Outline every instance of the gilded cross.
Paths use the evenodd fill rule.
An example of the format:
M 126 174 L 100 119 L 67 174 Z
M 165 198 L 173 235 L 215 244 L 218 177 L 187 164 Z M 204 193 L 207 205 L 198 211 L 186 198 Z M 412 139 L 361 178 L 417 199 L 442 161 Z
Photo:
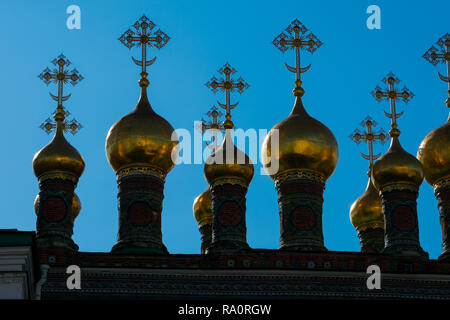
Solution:
M 435 66 L 439 63 L 446 63 L 447 71 L 447 76 L 444 76 L 438 72 L 438 75 L 440 79 L 448 83 L 448 95 L 450 99 L 450 34 L 447 33 L 443 36 L 436 42 L 436 46 L 433 45 L 423 56 L 428 62 Z M 449 98 L 447 106 L 450 107 L 450 103 Z
M 66 96 L 63 95 L 63 86 L 68 82 L 74 86 L 78 83 L 84 79 L 79 72 L 75 69 L 69 72 L 65 67 L 69 66 L 72 63 L 62 54 L 61 54 L 51 62 L 58 68 L 51 70 L 47 67 L 37 76 L 42 80 L 48 85 L 53 82 L 58 84 L 58 95 L 56 96 L 50 93 L 50 95 L 54 100 L 58 102 L 58 107 L 62 107 L 62 102 L 67 100 L 70 98 L 70 94 Z
M 133 57 L 131 58 L 136 65 L 141 66 L 141 74 L 144 79 L 147 75 L 146 68 L 154 63 L 157 57 L 147 61 L 147 46 L 151 47 L 153 46 L 159 49 L 165 46 L 170 39 L 169 36 L 159 29 L 153 33 L 153 30 L 156 25 L 144 15 L 138 20 L 137 22 L 122 35 L 119 39 L 124 45 L 130 49 L 135 46 L 142 49 L 142 59 L 138 60 Z
M 61 54 L 51 62 L 58 68 L 51 69 L 47 67 L 37 76 L 47 84 L 54 83 L 58 83 L 58 95 L 56 96 L 50 93 L 52 99 L 58 102 L 56 110 L 53 114 L 55 122 L 49 118 L 39 127 L 49 134 L 57 127 L 57 123 L 60 123 L 64 132 L 70 131 L 73 134 L 77 133 L 83 126 L 75 120 L 67 121 L 65 118 L 71 114 L 63 107 L 62 103 L 70 98 L 71 94 L 64 96 L 63 91 L 64 84 L 69 83 L 74 86 L 84 79 L 80 73 L 75 69 L 69 72 L 65 67 L 69 66 L 72 63 L 62 54 Z
M 399 136 L 400 132 L 397 127 L 397 119 L 403 115 L 403 110 L 401 113 L 397 113 L 396 108 L 396 101 L 401 98 L 406 104 L 415 96 L 408 88 L 404 87 L 403 89 L 399 90 L 394 86 L 401 82 L 391 71 L 386 77 L 382 79 L 382 82 L 388 85 L 384 91 L 378 85 L 371 93 L 379 103 L 384 99 L 389 100 L 390 104 L 390 113 L 384 112 L 387 117 L 391 119 L 391 128 L 390 132 L 391 136 Z
M 201 119 L 201 123 L 199 127 L 197 128 L 200 129 L 202 133 L 203 132 L 209 129 L 216 130 L 224 130 L 223 124 L 218 120 L 223 116 L 222 112 L 220 112 L 216 106 L 213 106 L 205 115 L 212 119 L 208 122 L 203 119 Z
M 225 77 L 220 79 L 212 77 L 205 85 L 209 88 L 215 93 L 220 89 L 221 91 L 225 91 L 226 99 L 225 105 L 217 101 L 217 102 L 220 107 L 226 110 L 226 114 L 225 115 L 226 121 L 230 121 L 231 117 L 231 110 L 235 108 L 239 103 L 231 104 L 230 97 L 232 91 L 237 90 L 241 95 L 248 87 L 249 89 L 249 84 L 245 82 L 242 76 L 235 80 L 231 78 L 231 75 L 236 73 L 237 71 L 227 63 L 221 68 L 217 71 Z
M 295 55 L 295 67 L 292 67 L 285 63 L 286 68 L 290 71 L 296 74 L 296 83 L 301 82 L 301 74 L 309 70 L 311 65 L 302 68 L 300 62 L 300 50 L 308 50 L 312 55 L 323 43 L 296 18 L 285 30 L 285 31 L 276 37 L 272 42 L 278 49 L 284 53 L 289 49 L 294 49 Z M 297 86 L 300 87 L 299 83 Z
M 362 157 L 367 160 L 369 160 L 369 170 L 368 175 L 370 176 L 373 166 L 374 161 L 380 157 L 381 153 L 374 155 L 373 152 L 373 144 L 378 142 L 382 144 L 386 143 L 389 137 L 382 128 L 379 131 L 375 132 L 372 128 L 378 125 L 369 115 L 360 124 L 365 130 L 362 131 L 356 128 L 350 136 L 349 136 L 356 144 L 360 144 L 362 141 L 368 144 L 368 155 L 361 153 Z

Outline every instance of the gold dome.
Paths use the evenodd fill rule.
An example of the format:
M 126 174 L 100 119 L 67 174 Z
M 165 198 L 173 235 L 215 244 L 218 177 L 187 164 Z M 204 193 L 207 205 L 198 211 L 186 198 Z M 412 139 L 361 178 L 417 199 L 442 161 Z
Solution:
M 58 172 L 68 173 L 72 175 L 77 179 L 82 175 L 85 167 L 85 162 L 80 154 L 64 137 L 60 121 L 59 123 L 58 121 L 55 135 L 51 142 L 35 154 L 33 161 L 33 169 L 35 174 L 38 178 L 47 173 Z
M 211 186 L 215 180 L 223 178 L 234 178 L 243 181 L 247 187 L 250 183 L 254 174 L 254 168 L 249 156 L 236 147 L 233 142 L 229 132 L 226 130 L 225 138 L 221 146 L 212 154 L 207 159 L 204 169 L 204 173 L 207 181 Z M 234 158 L 232 163 L 227 163 L 227 150 L 231 145 Z M 218 162 L 221 161 L 222 163 L 214 163 L 213 159 L 217 159 Z M 242 164 L 237 162 L 243 162 Z
M 315 171 L 321 173 L 325 179 L 330 177 L 336 167 L 339 155 L 338 146 L 337 142 L 333 134 L 327 127 L 317 120 L 308 115 L 299 96 L 296 100 L 294 107 L 290 115 L 271 129 L 262 145 L 262 155 L 265 165 L 265 170 L 269 173 L 267 168 L 271 165 L 269 161 L 271 157 L 276 156 L 271 154 L 271 141 L 274 129 L 279 129 L 279 153 L 277 157 L 279 162 L 279 173 L 291 169 L 305 169 Z M 272 179 L 276 178 L 276 174 L 271 175 Z
M 387 185 L 399 183 L 412 184 L 419 187 L 423 180 L 424 175 L 422 165 L 417 158 L 406 152 L 401 146 L 397 136 L 393 136 L 391 142 L 391 144 L 387 152 L 373 165 L 372 180 L 376 188 L 380 190 Z
M 210 189 L 208 189 L 197 197 L 196 198 L 193 203 L 193 213 L 196 220 L 198 222 L 199 228 L 203 227 L 205 225 L 212 225 L 213 220 L 211 196 Z
M 450 118 L 444 125 L 437 128 L 428 134 L 422 142 L 417 153 L 417 157 L 423 166 L 425 178 L 429 184 L 433 185 L 440 179 L 450 175 Z
M 358 232 L 363 231 L 370 228 L 379 228 L 384 229 L 384 217 L 382 209 L 381 200 L 378 191 L 374 186 L 369 177 L 368 185 L 366 189 L 362 196 L 357 199 L 352 205 L 350 209 L 350 220 L 352 224 Z
M 72 199 L 72 203 L 71 214 L 72 221 L 74 221 L 79 214 L 81 210 L 82 206 L 81 207 L 81 202 L 77 194 L 76 195 L 75 191 Z
M 178 139 L 172 126 L 163 118 L 154 112 L 149 103 L 145 87 L 142 87 L 141 95 L 138 103 L 134 110 L 117 121 L 110 129 L 107 136 L 105 148 L 107 157 L 111 166 L 116 172 L 121 169 L 128 167 L 144 166 L 155 167 L 162 170 L 165 175 L 173 168 L 174 164 L 171 157 L 172 151 L 177 146 L 177 141 L 171 141 L 172 133 L 176 139 Z
M 79 198 L 75 192 L 74 195 L 72 199 L 72 203 L 71 214 L 72 221 L 74 221 L 79 214 L 81 210 L 81 202 Z M 38 194 L 35 199 L 34 204 L 34 210 L 37 216 L 38 213 L 38 210 L 40 198 L 40 195 Z

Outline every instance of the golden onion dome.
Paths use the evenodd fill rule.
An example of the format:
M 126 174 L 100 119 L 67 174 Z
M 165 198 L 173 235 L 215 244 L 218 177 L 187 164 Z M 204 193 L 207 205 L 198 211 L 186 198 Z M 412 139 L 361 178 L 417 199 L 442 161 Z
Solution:
M 384 217 L 382 209 L 381 201 L 378 190 L 374 186 L 371 180 L 369 179 L 367 187 L 364 193 L 351 205 L 350 212 L 350 221 L 357 231 L 363 231 L 369 228 L 379 228 L 384 229 Z
M 250 183 L 254 174 L 254 168 L 249 156 L 236 147 L 228 130 L 226 130 L 225 138 L 221 146 L 210 155 L 207 160 L 204 169 L 204 174 L 208 183 L 211 185 L 216 181 L 223 178 L 236 179 L 243 181 L 247 187 Z M 230 159 L 227 161 L 227 154 Z
M 81 202 L 77 194 L 75 192 L 72 199 L 71 217 L 73 222 L 79 214 L 81 210 L 82 206 L 81 207 Z
M 418 159 L 405 151 L 401 146 L 397 136 L 393 136 L 391 142 L 391 144 L 388 150 L 373 166 L 372 179 L 375 186 L 379 191 L 384 187 L 391 184 L 402 183 L 411 184 L 418 187 L 422 183 L 424 175 L 423 169 L 421 164 Z
M 425 178 L 429 184 L 433 185 L 440 179 L 450 175 L 450 116 L 449 119 L 444 125 L 437 128 L 428 134 L 422 142 L 417 153 L 417 157 L 423 166 Z
M 163 118 L 153 111 L 149 103 L 145 86 L 142 86 L 141 95 L 138 103 L 134 110 L 117 121 L 110 129 L 107 136 L 105 148 L 107 157 L 111 166 L 116 172 L 123 168 L 141 166 L 155 167 L 166 174 L 175 166 L 172 160 L 172 151 L 177 145 L 177 137 L 172 126 Z M 172 135 L 176 141 L 172 141 Z
M 75 192 L 72 199 L 72 201 L 71 216 L 73 222 L 79 214 L 81 210 L 81 202 L 79 198 Z M 35 199 L 34 204 L 34 210 L 37 216 L 38 213 L 38 210 L 40 198 L 40 195 L 38 194 Z
M 33 169 L 35 174 L 38 178 L 45 174 L 55 172 L 59 172 L 71 174 L 77 179 L 82 175 L 85 167 L 85 162 L 80 154 L 65 138 L 63 134 L 62 123 L 58 120 L 55 135 L 51 142 L 36 153 L 33 159 Z
M 203 227 L 205 225 L 211 225 L 213 221 L 212 206 L 212 201 L 211 197 L 210 188 L 197 197 L 196 198 L 193 203 L 193 213 L 196 220 L 198 222 L 199 228 Z
M 271 157 L 277 157 L 279 164 L 279 173 L 291 169 L 304 169 L 318 172 L 323 175 L 325 179 L 329 178 L 334 171 L 336 167 L 339 155 L 338 145 L 334 135 L 325 125 L 310 116 L 306 111 L 304 107 L 300 96 L 298 96 L 291 114 L 285 119 L 273 127 L 264 140 L 262 147 L 262 154 L 265 170 L 271 175 L 272 179 L 276 179 L 276 174 L 271 174 L 268 169 L 271 165 L 270 161 Z M 278 155 L 271 154 L 272 137 L 275 129 L 279 129 L 279 151 Z

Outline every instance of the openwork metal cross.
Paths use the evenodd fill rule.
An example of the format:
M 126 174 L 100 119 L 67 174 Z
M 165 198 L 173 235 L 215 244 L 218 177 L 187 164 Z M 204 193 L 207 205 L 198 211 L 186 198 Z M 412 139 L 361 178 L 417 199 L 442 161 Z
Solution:
M 69 66 L 72 63 L 62 54 L 61 54 L 51 62 L 58 68 L 51 69 L 47 67 L 37 76 L 47 84 L 47 85 L 53 82 L 58 84 L 58 95 L 56 96 L 50 93 L 50 95 L 54 100 L 58 102 L 58 106 L 62 106 L 62 102 L 67 100 L 70 98 L 71 94 L 64 96 L 63 93 L 63 88 L 64 84 L 69 83 L 74 86 L 84 79 L 80 73 L 75 69 L 69 72 L 65 67 Z
M 56 110 L 53 114 L 54 121 L 48 118 L 41 124 L 40 128 L 48 134 L 55 130 L 59 121 L 64 132 L 68 131 L 75 135 L 83 126 L 74 119 L 70 121 L 66 120 L 66 119 L 71 113 L 65 109 L 62 103 L 70 98 L 71 94 L 64 96 L 63 89 L 64 84 L 69 83 L 74 86 L 84 79 L 82 75 L 75 69 L 69 72 L 65 67 L 69 66 L 72 63 L 62 54 L 61 54 L 51 62 L 57 67 L 52 70 L 47 67 L 37 76 L 47 84 L 54 83 L 58 83 L 58 95 L 56 96 L 50 93 L 52 99 L 58 102 Z
M 382 128 L 376 132 L 371 129 L 378 125 L 369 115 L 360 124 L 365 130 L 362 131 L 356 128 L 349 137 L 357 144 L 364 142 L 368 144 L 368 155 L 361 152 L 362 157 L 367 160 L 369 160 L 369 176 L 372 170 L 374 161 L 380 157 L 381 153 L 374 155 L 373 152 L 373 144 L 378 142 L 382 144 L 386 143 L 389 137 Z
M 142 59 L 138 60 L 132 57 L 134 63 L 142 68 L 142 73 L 146 73 L 146 68 L 154 63 L 157 57 L 147 61 L 147 46 L 151 47 L 153 46 L 159 49 L 165 46 L 170 39 L 169 36 L 159 29 L 154 32 L 152 32 L 156 25 L 144 15 L 138 20 L 137 22 L 122 35 L 119 39 L 124 45 L 130 49 L 135 46 L 142 49 Z
M 447 71 L 447 76 L 443 76 L 442 74 L 438 72 L 438 75 L 440 79 L 448 83 L 448 95 L 450 98 L 450 34 L 447 33 L 443 36 L 436 42 L 436 46 L 433 46 L 427 50 L 427 52 L 422 56 L 429 62 L 435 66 L 439 63 L 446 63 Z
M 62 128 L 64 132 L 69 132 L 73 135 L 75 135 L 79 130 L 83 128 L 83 127 L 76 119 L 72 119 L 71 121 L 66 120 L 62 120 Z M 40 126 L 40 128 L 48 134 L 49 134 L 56 129 L 56 122 L 51 119 L 52 118 L 47 118 Z M 70 115 L 69 111 L 65 111 L 65 116 L 66 116 Z
M 245 82 L 241 76 L 236 80 L 231 78 L 231 75 L 236 73 L 237 71 L 227 63 L 221 68 L 217 71 L 225 77 L 218 80 L 216 77 L 212 77 L 205 85 L 209 88 L 215 93 L 220 89 L 221 91 L 225 91 L 226 99 L 225 105 L 217 101 L 217 102 L 220 107 L 226 110 L 225 116 L 228 121 L 231 116 L 230 111 L 236 107 L 239 102 L 231 105 L 230 98 L 231 92 L 237 90 L 241 95 L 248 87 L 249 89 L 249 84 Z
M 403 111 L 397 114 L 395 102 L 401 98 L 406 104 L 415 96 L 408 88 L 404 87 L 403 89 L 399 90 L 395 88 L 395 85 L 401 82 L 391 71 L 386 77 L 382 79 L 383 83 L 388 85 L 384 91 L 378 85 L 371 93 L 379 103 L 383 100 L 389 100 L 390 104 L 390 113 L 384 111 L 384 113 L 387 117 L 391 119 L 391 127 L 393 131 L 389 133 L 399 136 L 399 132 L 397 128 L 397 119 L 403 115 Z
M 286 31 L 282 33 L 275 38 L 272 43 L 281 51 L 284 53 L 289 49 L 294 49 L 295 53 L 295 67 L 292 67 L 285 63 L 286 68 L 290 71 L 296 74 L 296 80 L 301 80 L 301 74 L 309 70 L 311 64 L 306 67 L 302 68 L 300 62 L 300 50 L 308 50 L 311 54 L 315 52 L 323 43 L 311 32 L 296 18 L 285 30 Z
M 217 107 L 213 106 L 205 115 L 212 119 L 209 122 L 205 121 L 202 117 L 201 122 L 201 124 L 197 127 L 196 128 L 200 130 L 202 133 L 207 130 L 209 129 L 216 130 L 224 130 L 223 124 L 220 120 L 220 119 L 223 115 L 221 111 L 219 111 Z

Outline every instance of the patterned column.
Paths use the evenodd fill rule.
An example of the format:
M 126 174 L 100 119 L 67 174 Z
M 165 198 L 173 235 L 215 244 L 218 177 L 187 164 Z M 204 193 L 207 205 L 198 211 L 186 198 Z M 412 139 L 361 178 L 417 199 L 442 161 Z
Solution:
M 418 196 L 418 190 L 416 186 L 408 184 L 397 184 L 386 187 L 381 190 L 381 196 L 383 212 L 385 217 L 385 248 L 383 252 L 392 254 L 403 255 L 423 256 L 427 258 L 428 254 L 420 247 L 418 221 L 417 212 L 417 205 L 416 200 Z
M 117 173 L 118 183 L 118 195 L 119 225 L 118 240 L 112 249 L 112 253 L 135 253 L 158 254 L 167 254 L 168 252 L 162 241 L 161 222 L 161 217 L 164 186 L 164 179 L 162 173 L 153 168 L 145 167 L 140 168 L 129 168 L 121 170 Z
M 378 253 L 383 251 L 384 247 L 384 228 L 368 228 L 358 232 L 358 236 L 360 240 L 361 252 L 366 253 Z
M 323 176 L 315 172 L 307 170 L 289 170 L 278 175 L 275 180 L 276 188 L 278 192 L 278 197 L 280 220 L 280 249 L 304 251 L 325 251 L 322 227 L 322 213 L 324 182 Z
M 438 259 L 441 260 L 450 261 L 450 238 L 449 240 L 450 222 L 450 177 L 445 177 L 437 182 L 434 186 L 435 188 L 435 195 L 437 199 L 438 203 L 438 207 L 440 215 L 440 221 L 442 233 L 442 253 Z
M 37 215 L 36 234 L 36 240 L 38 248 L 60 248 L 67 249 L 71 251 L 77 251 L 78 247 L 72 239 L 74 219 L 75 217 L 71 215 L 74 195 L 74 190 L 76 186 L 76 180 L 73 176 L 62 173 L 60 174 L 50 174 L 40 177 L 39 182 L 40 191 L 35 201 L 35 211 Z
M 249 249 L 246 239 L 246 198 L 247 188 L 238 180 L 234 182 L 228 181 L 218 180 L 211 187 L 213 220 L 212 229 L 212 240 L 211 245 L 207 248 L 207 253 L 213 253 L 236 252 L 245 249 Z

